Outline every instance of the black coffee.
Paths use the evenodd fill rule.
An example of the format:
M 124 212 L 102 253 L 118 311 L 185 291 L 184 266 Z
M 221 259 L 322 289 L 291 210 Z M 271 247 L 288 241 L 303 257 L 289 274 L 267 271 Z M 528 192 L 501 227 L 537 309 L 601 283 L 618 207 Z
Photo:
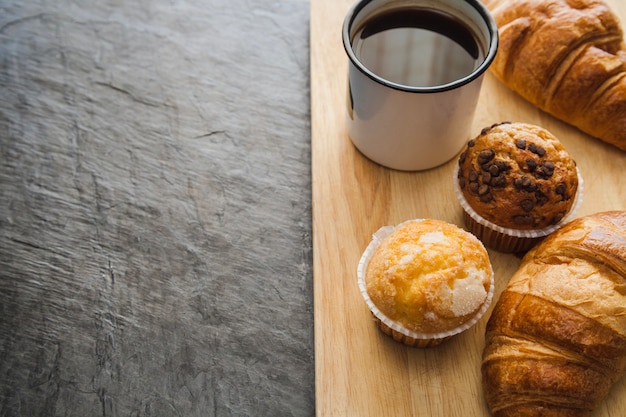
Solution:
M 471 30 L 459 18 L 437 10 L 422 8 L 406 9 L 386 11 L 367 19 L 356 32 L 352 40 L 352 47 L 357 57 L 365 67 L 386 80 L 408 86 L 427 87 L 444 85 L 469 75 L 484 61 L 484 54 Z

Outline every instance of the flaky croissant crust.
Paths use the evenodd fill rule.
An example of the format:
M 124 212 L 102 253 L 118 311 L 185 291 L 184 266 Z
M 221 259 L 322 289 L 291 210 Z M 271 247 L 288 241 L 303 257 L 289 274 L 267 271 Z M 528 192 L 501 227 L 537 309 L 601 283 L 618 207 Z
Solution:
M 483 354 L 482 373 L 485 398 L 494 416 L 498 417 L 545 416 L 587 416 L 605 399 L 613 384 L 626 373 L 626 211 L 613 211 L 593 215 L 573 221 L 549 237 L 528 253 L 500 297 L 487 324 L 485 348 Z
M 485 0 L 485 4 L 491 11 L 499 27 L 500 44 L 498 53 L 490 69 L 505 84 L 538 107 L 592 135 L 621 149 L 626 151 L 626 52 L 619 20 L 606 4 L 599 0 Z

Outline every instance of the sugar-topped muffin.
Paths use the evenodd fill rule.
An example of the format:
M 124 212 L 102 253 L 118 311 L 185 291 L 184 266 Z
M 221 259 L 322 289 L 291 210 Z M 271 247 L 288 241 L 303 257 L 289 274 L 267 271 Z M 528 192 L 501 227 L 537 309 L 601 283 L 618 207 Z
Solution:
M 537 231 L 557 225 L 568 215 L 574 206 L 579 188 L 579 175 L 575 162 L 559 140 L 546 129 L 532 124 L 503 122 L 484 129 L 477 137 L 469 141 L 466 148 L 459 157 L 455 184 L 462 194 L 462 205 L 470 214 L 469 223 L 477 220 L 484 226 L 490 223 L 502 229 Z M 484 239 L 480 231 L 473 228 L 470 223 L 470 230 L 478 235 L 484 243 L 497 249 L 503 249 L 489 239 Z
M 367 249 L 361 272 L 367 299 L 375 307 L 373 311 L 382 330 L 410 346 L 432 346 L 470 327 L 480 318 L 490 303 L 493 291 L 493 274 L 488 254 L 481 242 L 471 234 L 447 222 L 431 219 L 405 221 L 383 238 L 375 239 Z

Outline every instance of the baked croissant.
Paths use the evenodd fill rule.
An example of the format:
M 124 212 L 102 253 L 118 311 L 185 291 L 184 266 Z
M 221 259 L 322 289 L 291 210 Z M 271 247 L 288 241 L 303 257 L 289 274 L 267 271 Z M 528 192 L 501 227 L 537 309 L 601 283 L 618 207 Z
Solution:
M 500 45 L 497 55 L 490 69 L 504 84 L 541 109 L 593 136 L 626 151 L 626 51 L 619 21 L 606 4 L 599 0 L 484 0 L 485 5 L 490 9 L 499 27 Z
M 483 354 L 482 369 L 483 389 L 486 401 L 494 417 L 520 417 L 524 416 L 575 417 L 587 416 L 605 399 L 613 384 L 626 373 L 626 210 L 600 213 L 572 221 L 527 253 L 496 304 L 486 327 L 486 344 Z

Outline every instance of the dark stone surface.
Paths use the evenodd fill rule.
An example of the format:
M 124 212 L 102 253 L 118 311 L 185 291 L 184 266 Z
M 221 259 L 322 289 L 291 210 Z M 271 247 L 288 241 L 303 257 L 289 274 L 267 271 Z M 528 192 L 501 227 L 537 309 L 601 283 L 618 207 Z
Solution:
M 308 35 L 309 5 L 306 0 L 281 0 L 270 2 L 235 0 L 35 1 L 3 0 L 0 9 L 0 416 L 313 416 L 314 412 L 313 319 L 311 229 Z

